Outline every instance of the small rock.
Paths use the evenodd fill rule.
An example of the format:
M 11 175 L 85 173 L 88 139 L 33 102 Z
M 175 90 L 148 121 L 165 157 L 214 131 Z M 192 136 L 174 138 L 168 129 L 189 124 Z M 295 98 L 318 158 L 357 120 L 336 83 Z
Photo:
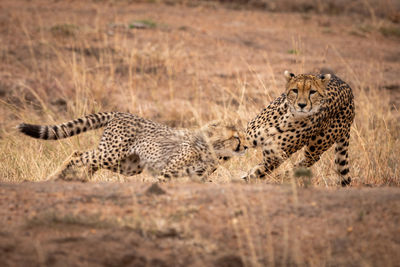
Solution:
M 149 195 L 155 194 L 156 195 L 161 195 L 166 194 L 166 191 L 161 188 L 158 184 L 159 183 L 154 183 L 146 190 L 146 194 Z

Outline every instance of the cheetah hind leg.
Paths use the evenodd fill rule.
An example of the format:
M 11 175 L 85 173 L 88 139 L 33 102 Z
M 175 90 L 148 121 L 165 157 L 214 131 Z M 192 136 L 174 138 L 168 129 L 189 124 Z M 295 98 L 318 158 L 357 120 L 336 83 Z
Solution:
M 49 181 L 72 180 L 71 179 L 67 179 L 67 176 L 71 176 L 67 174 L 69 174 L 71 170 L 70 162 L 75 160 L 81 154 L 77 151 L 74 151 L 53 173 L 48 176 L 46 180 Z
M 194 182 L 206 182 L 209 176 L 216 170 L 216 166 L 211 162 L 191 162 L 191 165 L 187 164 L 168 166 L 162 170 L 160 175 L 158 177 L 158 182 L 165 182 L 169 181 L 173 178 L 182 177 L 184 176 L 189 177 L 190 180 Z
M 61 165 L 57 170 L 47 177 L 46 181 L 72 181 L 76 180 L 77 174 L 73 167 L 81 167 L 86 165 L 83 160 L 84 155 L 91 153 L 87 152 L 82 153 L 78 151 L 74 151 Z M 88 166 L 86 172 L 85 178 L 80 180 L 84 182 L 88 181 L 91 176 L 99 169 L 95 166 Z
M 335 162 L 339 176 L 340 176 L 340 183 L 342 187 L 350 186 L 351 184 L 351 178 L 349 174 L 349 166 L 348 153 L 349 139 L 349 135 L 348 133 L 345 137 L 336 142 L 335 153 Z

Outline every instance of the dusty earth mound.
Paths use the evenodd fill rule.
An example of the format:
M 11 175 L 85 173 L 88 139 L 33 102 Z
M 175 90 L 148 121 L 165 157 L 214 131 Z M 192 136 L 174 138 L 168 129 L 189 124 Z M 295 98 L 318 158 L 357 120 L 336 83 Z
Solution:
M 297 189 L 290 186 L 274 186 L 263 184 L 228 184 L 224 185 L 208 184 L 168 184 L 154 185 L 142 183 L 91 183 L 87 184 L 55 182 L 51 183 L 27 183 L 20 184 L 0 184 L 0 261 L 7 266 L 70 266 L 77 265 L 94 266 L 98 265 L 113 266 L 244 266 L 270 265 L 353 266 L 361 265 L 382 266 L 395 266 L 400 260 L 400 233 L 399 229 L 400 215 L 400 190 L 396 188 L 327 190 L 311 189 Z

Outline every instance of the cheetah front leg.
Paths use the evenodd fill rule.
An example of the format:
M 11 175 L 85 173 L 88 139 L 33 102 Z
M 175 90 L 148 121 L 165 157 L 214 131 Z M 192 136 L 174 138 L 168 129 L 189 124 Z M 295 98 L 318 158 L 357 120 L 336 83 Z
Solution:
M 217 165 L 216 160 L 214 160 L 211 154 L 207 155 L 200 155 L 197 151 L 186 148 L 179 153 L 178 153 L 172 157 L 160 173 L 161 175 L 160 181 L 165 181 L 166 179 L 170 179 L 174 177 L 187 176 L 203 181 L 216 169 Z
M 175 178 L 185 176 L 187 176 L 197 181 L 206 181 L 207 177 L 217 168 L 215 167 L 211 167 L 210 165 L 199 162 L 195 162 L 197 163 L 189 164 L 191 165 L 182 164 L 182 166 L 168 166 L 162 170 L 159 178 L 157 179 L 161 182 L 165 182 L 171 179 L 171 178 Z
M 136 154 L 132 154 L 125 158 L 121 159 L 119 163 L 116 165 L 111 166 L 107 166 L 106 169 L 108 169 L 114 172 L 116 172 L 126 176 L 131 176 L 142 173 L 143 170 L 145 166 L 144 165 L 140 160 L 140 157 Z
M 334 137 L 331 135 L 323 133 L 321 133 L 317 135 L 312 137 L 311 140 L 304 150 L 304 157 L 300 162 L 296 163 L 294 167 L 295 169 L 300 168 L 309 168 L 315 163 L 320 160 L 321 155 L 326 151 L 333 145 L 334 141 Z
M 251 169 L 248 174 L 243 178 L 248 181 L 255 179 L 262 179 L 266 178 L 265 176 L 269 174 L 274 170 L 280 166 L 284 160 L 284 158 L 283 157 L 275 156 L 267 156 L 269 157 L 264 157 L 263 161 L 265 161 L 263 163 L 259 164 Z
M 277 145 L 272 145 L 275 144 L 273 139 L 271 142 L 267 142 L 267 145 L 263 146 L 263 163 L 259 164 L 251 169 L 246 176 L 242 178 L 248 181 L 252 179 L 264 179 L 266 175 L 270 173 L 281 165 L 288 157 L 286 153 Z
M 294 167 L 294 177 L 296 173 L 296 171 L 298 175 L 302 173 L 297 171 L 302 168 L 308 168 L 315 164 L 316 162 L 320 160 L 321 155 L 326 151 L 333 145 L 334 141 L 334 136 L 333 138 L 331 134 L 326 134 L 322 132 L 320 134 L 313 136 L 309 142 L 306 146 L 304 150 L 304 155 L 303 159 L 295 164 Z

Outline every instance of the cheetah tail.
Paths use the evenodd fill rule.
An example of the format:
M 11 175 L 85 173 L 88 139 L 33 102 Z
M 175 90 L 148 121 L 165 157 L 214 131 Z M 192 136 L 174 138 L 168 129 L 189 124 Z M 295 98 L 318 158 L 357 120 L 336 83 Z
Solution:
M 79 118 L 62 124 L 56 125 L 35 125 L 23 123 L 17 126 L 17 128 L 20 132 L 32 137 L 35 138 L 47 140 L 56 140 L 69 137 L 91 130 L 97 129 L 103 127 L 113 118 L 116 113 L 114 112 L 107 112 L 103 113 L 91 114 L 81 118 Z

